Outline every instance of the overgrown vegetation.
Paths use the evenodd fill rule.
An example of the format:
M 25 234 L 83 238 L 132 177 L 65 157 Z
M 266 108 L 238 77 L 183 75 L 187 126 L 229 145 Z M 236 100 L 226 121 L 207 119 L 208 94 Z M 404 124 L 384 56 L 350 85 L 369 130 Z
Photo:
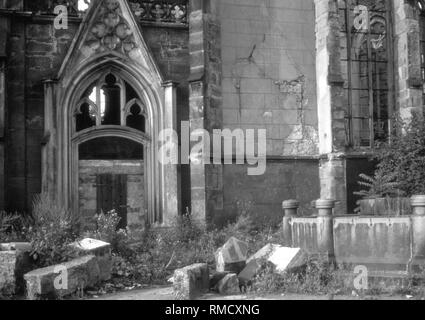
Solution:
M 374 180 L 368 182 L 372 184 L 366 194 L 367 197 L 374 193 L 381 194 L 394 194 L 408 197 L 419 194 L 425 194 L 425 122 L 422 115 L 414 114 L 409 123 L 396 118 L 389 142 L 380 145 L 377 151 L 376 159 L 378 160 L 378 164 Z
M 358 192 L 354 192 L 355 195 L 361 196 L 367 199 L 371 199 L 402 196 L 405 193 L 399 189 L 398 190 L 399 182 L 395 181 L 397 177 L 396 173 L 392 172 L 387 174 L 381 169 L 375 172 L 374 176 L 370 176 L 365 174 L 360 174 L 360 178 L 364 181 L 359 181 L 358 184 L 362 187 L 367 188 Z
M 319 257 L 311 256 L 308 260 L 306 266 L 283 273 L 276 272 L 274 265 L 265 262 L 263 270 L 254 280 L 250 289 L 250 292 L 258 294 L 288 293 L 295 294 L 310 294 L 315 295 L 338 294 L 350 294 L 352 285 L 349 285 L 350 279 L 346 276 L 350 273 L 347 266 L 336 266 Z
M 280 234 L 277 228 L 270 227 L 265 230 L 260 230 L 256 228 L 248 216 L 241 216 L 236 223 L 230 225 L 223 229 L 208 230 L 192 221 L 190 215 L 177 217 L 173 227 L 146 231 L 143 240 L 131 246 L 131 250 L 117 256 L 114 271 L 117 276 L 122 276 L 140 283 L 161 284 L 166 284 L 175 269 L 196 263 L 208 263 L 213 270 L 215 266 L 214 252 L 232 236 L 236 237 L 241 240 L 247 241 L 250 245 L 250 253 L 254 253 L 268 243 L 273 242 L 279 242 Z
M 29 219 L 24 216 L 17 213 L 11 214 L 4 212 L 0 212 L 0 242 L 10 242 L 24 240 L 26 239 L 25 233 L 24 231 L 25 227 L 29 225 Z

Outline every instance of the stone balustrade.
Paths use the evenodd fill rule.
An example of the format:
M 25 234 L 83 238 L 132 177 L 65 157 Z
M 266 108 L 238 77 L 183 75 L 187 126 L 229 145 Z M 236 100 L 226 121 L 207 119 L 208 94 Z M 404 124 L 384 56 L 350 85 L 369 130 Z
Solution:
M 419 195 L 411 197 L 411 205 L 414 213 L 410 216 L 396 217 L 391 215 L 373 217 L 369 216 L 349 215 L 342 216 L 336 215 L 335 208 L 336 201 L 329 199 L 322 199 L 315 201 L 315 207 L 317 211 L 317 215 L 306 217 L 300 217 L 298 213 L 299 203 L 295 200 L 288 200 L 283 202 L 282 207 L 284 212 L 283 223 L 283 237 L 286 246 L 295 247 L 300 247 L 310 253 L 323 255 L 339 263 L 346 263 L 371 266 L 378 268 L 416 272 L 425 264 L 425 195 Z

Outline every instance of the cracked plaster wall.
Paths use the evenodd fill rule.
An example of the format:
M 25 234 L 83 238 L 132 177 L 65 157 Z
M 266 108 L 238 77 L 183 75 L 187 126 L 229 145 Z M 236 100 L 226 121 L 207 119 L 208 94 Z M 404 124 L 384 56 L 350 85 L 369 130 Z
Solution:
M 254 177 L 246 176 L 246 167 L 235 165 L 224 166 L 224 210 L 227 219 L 241 214 L 240 203 L 246 204 L 248 212 L 255 217 L 256 222 L 280 220 L 282 213 L 281 204 L 283 200 L 295 198 L 301 201 L 300 215 L 312 215 L 311 200 L 320 198 L 319 161 L 312 157 L 318 155 L 318 123 L 316 90 L 315 43 L 315 16 L 313 0 L 220 0 L 220 13 L 222 41 L 223 99 L 223 127 L 233 129 L 267 129 L 267 154 L 269 158 L 266 172 L 263 176 Z
M 223 109 L 224 127 L 230 128 L 255 129 L 266 128 L 268 133 L 267 156 L 309 156 L 318 154 L 315 60 L 315 27 L 314 4 L 312 0 L 291 1 L 287 0 L 221 0 L 220 18 L 222 23 L 223 92 Z

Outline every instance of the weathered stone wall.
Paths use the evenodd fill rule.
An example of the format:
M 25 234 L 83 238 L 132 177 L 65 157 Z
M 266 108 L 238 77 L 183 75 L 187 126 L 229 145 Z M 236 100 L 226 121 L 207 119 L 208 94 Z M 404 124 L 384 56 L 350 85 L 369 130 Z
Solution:
M 298 199 L 302 205 L 299 211 L 300 215 L 309 216 L 314 210 L 311 206 L 311 201 L 320 198 L 319 167 L 319 161 L 308 159 L 305 160 L 301 159 L 296 161 L 289 159 L 287 160 L 269 161 L 267 165 L 267 170 L 265 174 L 261 176 L 247 176 L 247 166 L 240 165 L 224 166 L 223 182 L 224 188 L 224 204 L 226 216 L 216 216 L 214 221 L 218 224 L 223 224 L 229 219 L 233 219 L 237 216 L 246 212 L 253 216 L 258 223 L 263 223 L 280 222 L 283 215 L 282 206 L 282 201 L 286 199 Z
M 80 212 L 83 217 L 92 218 L 97 213 L 97 189 L 96 185 L 97 181 L 97 175 L 102 174 L 122 174 L 127 175 L 127 220 L 128 226 L 136 228 L 145 226 L 146 213 L 145 206 L 145 191 L 144 166 L 142 161 L 116 160 L 112 161 L 98 160 L 81 160 L 79 163 L 79 192 Z
M 218 15 L 219 4 L 215 0 L 199 1 L 192 0 L 189 21 L 190 26 L 189 37 L 190 61 L 190 90 L 189 105 L 190 111 L 189 115 L 191 131 L 200 130 L 205 130 L 212 134 L 212 129 L 221 129 L 223 119 L 222 94 L 221 39 L 220 21 Z M 204 164 L 193 159 L 191 166 L 191 208 L 194 219 L 203 222 L 210 221 L 223 212 L 223 169 L 222 165 L 214 165 Z
M 219 13 L 221 21 L 223 70 L 223 125 L 227 128 L 258 129 L 267 128 L 268 148 L 268 156 L 316 155 L 318 151 L 315 57 L 315 31 L 314 4 L 312 0 L 293 1 L 289 0 L 249 0 L 245 1 L 235 0 L 221 0 Z
M 247 176 L 247 166 L 237 165 L 223 165 L 224 213 L 213 218 L 218 225 L 246 211 L 250 212 L 258 222 L 277 220 L 282 217 L 281 201 L 296 197 L 302 202 L 302 212 L 307 215 L 311 212 L 310 202 L 320 196 L 319 188 L 318 131 L 316 88 L 314 2 L 310 0 L 293 1 L 287 0 L 220 0 L 218 13 L 221 25 L 222 87 L 223 128 L 236 129 L 267 129 L 267 152 L 268 160 L 266 173 L 261 176 Z M 300 155 L 303 160 L 297 160 Z
M 422 88 L 421 62 L 420 55 L 420 37 L 419 12 L 415 7 L 412 1 L 406 1 L 396 0 L 394 7 L 395 59 L 399 68 L 395 71 L 397 94 L 396 105 L 403 119 L 409 120 L 413 112 L 423 113 Z
M 44 90 L 42 80 L 55 77 L 66 53 L 78 25 L 70 24 L 68 30 L 55 30 L 51 21 L 26 20 L 22 17 L 16 17 L 12 19 L 9 40 L 9 50 L 7 62 L 8 70 L 7 74 L 8 92 L 7 108 L 8 112 L 6 140 L 7 140 L 7 162 L 6 166 L 7 176 L 6 184 L 8 189 L 6 194 L 13 194 L 13 197 L 7 197 L 7 206 L 9 210 L 17 210 L 24 211 L 30 208 L 34 194 L 39 193 L 41 186 L 41 145 L 43 137 Z

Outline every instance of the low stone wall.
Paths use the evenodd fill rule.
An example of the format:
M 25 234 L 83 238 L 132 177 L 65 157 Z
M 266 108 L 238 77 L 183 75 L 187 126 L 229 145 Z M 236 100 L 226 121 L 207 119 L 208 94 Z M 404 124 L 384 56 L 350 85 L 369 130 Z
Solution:
M 306 218 L 292 218 L 292 241 L 291 246 L 296 247 L 302 248 L 309 253 L 313 253 L 318 252 L 317 229 L 317 219 L 314 217 L 311 218 L 310 217 Z
M 414 271 L 419 270 L 418 266 L 425 266 L 425 196 L 415 196 L 411 200 L 413 212 L 412 216 L 399 217 L 389 216 L 385 217 L 367 216 L 338 216 L 334 215 L 335 202 L 331 200 L 319 200 L 315 203 L 319 213 L 311 217 L 302 218 L 297 216 L 298 201 L 293 200 L 284 202 L 283 207 L 285 214 L 283 221 L 283 229 L 286 246 L 299 247 L 312 254 L 318 253 L 327 255 L 339 263 L 343 263 L 367 266 L 372 269 L 379 271 Z
M 333 221 L 333 229 L 335 256 L 337 262 L 371 265 L 385 269 L 394 268 L 404 270 L 409 264 L 412 257 L 412 222 L 411 217 L 405 217 L 401 218 L 391 217 L 382 218 L 376 217 L 363 217 L 336 217 Z
M 24 286 L 23 275 L 31 269 L 31 261 L 29 254 L 31 247 L 29 243 L 8 243 L 6 244 L 0 244 L 0 294 L 5 295 L 12 295 L 23 291 Z

